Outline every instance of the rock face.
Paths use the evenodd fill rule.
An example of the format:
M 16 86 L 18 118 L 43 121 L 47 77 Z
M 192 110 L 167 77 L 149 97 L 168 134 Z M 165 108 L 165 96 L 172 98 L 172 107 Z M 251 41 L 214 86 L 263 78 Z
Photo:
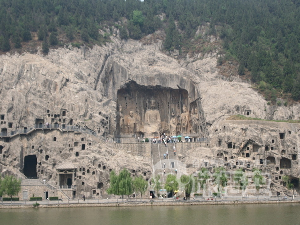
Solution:
M 0 89 L 1 97 L 0 114 L 1 128 L 0 149 L 0 172 L 30 177 L 37 177 L 56 187 L 65 185 L 74 188 L 73 197 L 84 194 L 88 197 L 105 196 L 109 181 L 109 171 L 128 168 L 134 176 L 143 175 L 148 181 L 154 173 L 154 159 L 158 153 L 150 143 L 138 142 L 164 133 L 169 136 L 189 136 L 190 141 L 204 141 L 200 147 L 195 142 L 190 150 L 187 145 L 182 145 L 175 158 L 187 167 L 177 174 L 196 172 L 206 162 L 206 166 L 213 165 L 216 158 L 230 170 L 237 166 L 237 162 L 243 157 L 243 168 L 250 169 L 256 167 L 271 171 L 274 190 L 282 190 L 280 182 L 282 173 L 293 177 L 295 183 L 298 176 L 298 126 L 286 124 L 233 121 L 224 120 L 230 115 L 238 114 L 265 119 L 299 119 L 299 105 L 288 107 L 270 107 L 265 100 L 246 83 L 241 82 L 238 78 L 224 79 L 218 72 L 216 65 L 216 54 L 202 55 L 201 57 L 179 61 L 160 52 L 161 43 L 146 45 L 133 40 L 121 41 L 117 38 L 113 38 L 112 42 L 104 46 L 95 46 L 91 49 L 84 47 L 79 49 L 68 46 L 52 51 L 46 56 L 40 54 L 2 55 L 0 62 Z M 162 172 L 160 167 L 155 173 Z M 162 162 L 157 158 L 156 163 Z

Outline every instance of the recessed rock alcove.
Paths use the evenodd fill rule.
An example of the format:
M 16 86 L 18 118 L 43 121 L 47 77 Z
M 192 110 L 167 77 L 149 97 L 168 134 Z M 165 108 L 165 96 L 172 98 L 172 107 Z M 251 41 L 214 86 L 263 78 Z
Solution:
M 179 135 L 197 135 L 200 129 L 199 114 L 199 110 L 196 101 L 190 103 L 189 98 L 188 91 L 180 88 L 174 89 L 168 87 L 156 86 L 148 86 L 138 85 L 135 81 L 131 81 L 125 84 L 117 93 L 117 135 L 135 135 L 143 137 L 153 137 L 165 134 L 170 136 Z

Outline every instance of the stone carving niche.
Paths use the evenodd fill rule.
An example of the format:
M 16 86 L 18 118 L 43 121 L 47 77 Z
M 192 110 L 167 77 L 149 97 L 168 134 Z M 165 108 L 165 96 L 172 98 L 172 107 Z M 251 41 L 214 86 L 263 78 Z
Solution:
M 184 89 L 175 89 L 159 86 L 147 86 L 139 85 L 133 81 L 128 82 L 117 92 L 117 129 L 116 133 L 118 137 L 125 136 L 130 136 L 134 135 L 140 137 L 153 137 L 158 136 L 164 133 L 169 136 L 182 135 L 191 135 L 198 136 L 200 124 L 199 109 L 196 101 L 190 103 L 189 100 L 188 91 Z

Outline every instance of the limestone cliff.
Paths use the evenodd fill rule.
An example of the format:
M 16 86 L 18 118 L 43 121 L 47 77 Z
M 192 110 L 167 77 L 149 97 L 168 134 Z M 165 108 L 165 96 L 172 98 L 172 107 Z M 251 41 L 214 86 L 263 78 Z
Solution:
M 134 175 L 142 174 L 149 180 L 153 171 L 149 145 L 137 145 L 136 140 L 127 136 L 127 144 L 113 144 L 119 127 L 119 133 L 129 134 L 120 126 L 119 102 L 127 106 L 127 102 L 118 99 L 118 91 L 132 80 L 142 87 L 161 87 L 173 90 L 185 90 L 188 94 L 184 100 L 189 112 L 187 118 L 196 115 L 196 128 L 183 128 L 182 122 L 183 106 L 171 101 L 168 113 L 160 119 L 167 124 L 165 130 L 171 133 L 172 127 L 168 127 L 171 120 L 170 115 L 176 114 L 177 121 L 174 125 L 174 134 L 193 134 L 195 138 L 203 138 L 212 141 L 200 150 L 181 155 L 181 161 L 190 165 L 193 158 L 200 162 L 202 157 L 216 157 L 223 145 L 214 146 L 220 139 L 236 143 L 241 146 L 250 139 L 262 147 L 266 141 L 258 138 L 263 134 L 255 132 L 260 129 L 265 129 L 267 134 L 271 129 L 268 124 L 260 124 L 256 130 L 248 129 L 244 139 L 240 139 L 240 134 L 225 129 L 224 121 L 229 115 L 238 114 L 265 119 L 299 119 L 300 106 L 280 107 L 269 106 L 262 96 L 251 88 L 251 84 L 242 82 L 237 76 L 227 80 L 220 75 L 216 66 L 217 52 L 183 60 L 177 60 L 161 52 L 161 42 L 145 45 L 140 42 L 131 40 L 123 41 L 114 36 L 111 43 L 101 46 L 74 48 L 70 46 L 51 50 L 47 56 L 40 54 L 4 55 L 0 56 L 1 102 L 0 107 L 1 123 L 0 156 L 0 171 L 10 173 L 20 174 L 24 173 L 25 156 L 36 155 L 36 176 L 47 181 L 53 185 L 60 185 L 58 169 L 64 170 L 63 163 L 72 162 L 77 172 L 72 179 L 72 184 L 77 184 L 77 193 L 89 193 L 89 195 L 103 195 L 109 183 L 109 171 L 128 167 Z M 136 110 L 143 108 L 142 115 L 148 110 L 150 99 L 145 99 Z M 163 104 L 158 107 L 161 113 L 167 109 L 169 102 L 164 100 Z M 237 130 L 247 128 L 248 124 L 231 125 Z M 298 167 L 295 163 L 296 170 L 291 173 L 296 177 L 298 173 Z M 189 172 L 195 172 L 202 163 L 196 163 L 195 169 Z M 137 124 L 127 128 L 137 131 Z M 299 149 L 293 149 L 290 154 L 295 155 Z M 278 133 L 290 132 L 279 130 L 274 131 Z M 293 132 L 298 133 L 297 128 L 292 128 Z M 239 153 L 235 153 L 234 157 L 240 157 Z M 280 165 L 280 158 L 275 157 Z M 232 157 L 232 153 L 225 157 Z

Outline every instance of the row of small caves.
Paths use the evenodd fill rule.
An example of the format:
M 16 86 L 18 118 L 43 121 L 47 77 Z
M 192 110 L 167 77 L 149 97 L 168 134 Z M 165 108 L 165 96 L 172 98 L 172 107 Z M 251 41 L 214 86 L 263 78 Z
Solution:
M 276 143 L 276 139 L 272 139 L 269 144 L 262 146 L 249 139 L 242 146 L 238 148 L 235 143 L 231 142 L 226 143 L 228 149 L 236 149 L 238 160 L 235 155 L 229 154 L 232 150 L 229 151 L 225 150 L 219 150 L 216 154 L 217 158 L 223 159 L 226 163 L 224 165 L 233 169 L 238 168 L 245 168 L 250 169 L 254 167 L 257 167 L 261 169 L 266 170 L 272 173 L 272 181 L 281 185 L 285 185 L 282 179 L 284 175 L 291 174 L 290 171 L 285 172 L 285 170 L 295 168 L 298 166 L 298 156 L 297 151 L 295 146 L 288 151 L 283 149 L 281 150 L 276 150 L 280 147 Z M 291 184 L 292 183 L 295 189 L 299 189 L 299 178 L 289 175 Z M 279 140 L 282 142 L 285 138 L 285 133 L 279 133 Z M 220 147 L 222 146 L 222 139 L 219 139 L 217 146 Z M 235 165 L 230 165 L 229 161 L 233 161 Z M 271 183 L 271 188 L 275 184 Z M 288 134 L 291 134 L 290 130 Z
M 100 116 L 99 127 L 95 128 L 90 128 L 85 124 L 81 125 L 79 122 L 75 124 L 73 119 L 68 116 L 68 109 L 62 109 L 58 112 L 51 112 L 51 110 L 47 109 L 44 118 L 36 118 L 35 121 L 34 128 L 42 128 L 46 129 L 49 128 L 45 125 L 47 124 L 51 125 L 51 128 L 60 128 L 64 129 L 68 126 L 72 126 L 83 127 L 91 132 L 99 134 L 103 136 L 107 136 L 110 132 L 110 116 L 105 114 L 101 111 L 97 114 Z M 27 133 L 32 127 L 27 127 L 19 128 L 15 123 L 15 126 L 13 122 L 9 122 L 4 119 L 8 116 L 5 114 L 0 114 L 0 120 L 1 136 L 6 137 L 3 141 L 8 142 L 11 140 L 7 137 L 15 135 L 17 130 L 23 129 L 23 133 Z M 89 119 L 92 119 L 90 114 Z

